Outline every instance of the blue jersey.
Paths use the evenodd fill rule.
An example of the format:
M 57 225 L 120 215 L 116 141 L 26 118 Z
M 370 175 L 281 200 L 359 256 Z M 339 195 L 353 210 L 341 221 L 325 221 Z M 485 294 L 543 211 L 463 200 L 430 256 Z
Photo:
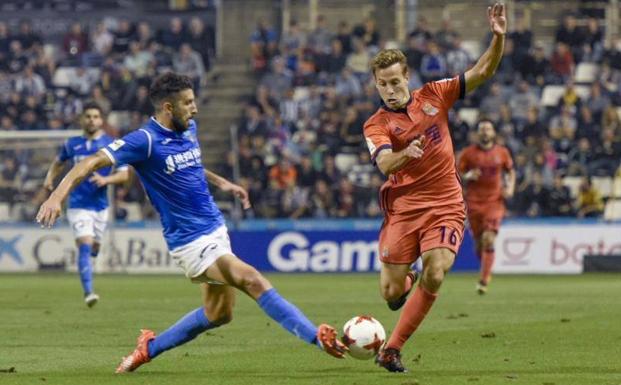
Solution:
M 85 158 L 95 153 L 115 140 L 109 136 L 104 134 L 94 139 L 88 139 L 83 136 L 78 136 L 67 139 L 59 153 L 58 158 L 62 162 L 70 160 L 73 166 Z M 71 193 L 69 199 L 68 207 L 99 211 L 108 207 L 107 191 L 106 187 L 98 187 L 93 183 L 88 180 L 92 175 L 88 175 Z M 111 167 L 107 167 L 98 170 L 97 173 L 103 176 L 108 176 L 111 172 Z
M 201 160 L 201 153 L 196 133 L 196 123 L 191 119 L 189 129 L 181 134 L 162 126 L 152 117 L 149 122 L 139 129 L 132 132 L 103 149 L 113 162 L 131 164 L 136 171 L 152 204 L 159 213 L 165 239 L 170 250 L 184 245 L 203 235 L 210 234 L 225 222 L 210 193 Z

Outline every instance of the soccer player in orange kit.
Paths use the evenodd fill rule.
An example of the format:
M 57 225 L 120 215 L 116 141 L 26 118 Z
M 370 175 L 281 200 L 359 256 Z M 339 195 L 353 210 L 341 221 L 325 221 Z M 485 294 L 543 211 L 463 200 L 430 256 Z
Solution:
M 465 148 L 459 158 L 458 167 L 466 188 L 465 194 L 468 210 L 468 218 L 476 245 L 477 254 L 481 261 L 481 276 L 476 288 L 479 294 L 485 294 L 491 278 L 491 271 L 494 260 L 494 244 L 505 210 L 504 200 L 513 197 L 515 186 L 515 172 L 513 168 L 513 161 L 508 149 L 495 143 L 496 134 L 493 123 L 488 120 L 481 120 L 478 124 L 478 143 Z
M 497 3 L 488 8 L 488 20 L 493 36 L 490 45 L 471 69 L 454 78 L 431 82 L 412 92 L 408 88 L 409 73 L 404 54 L 397 49 L 384 49 L 376 55 L 371 64 L 377 90 L 384 104 L 364 125 L 364 135 L 373 160 L 388 179 L 380 190 L 380 203 L 385 215 L 379 241 L 380 259 L 382 263 L 380 277 L 381 293 L 392 310 L 403 308 L 396 326 L 385 347 L 376 358 L 377 364 L 392 372 L 406 372 L 401 360 L 401 349 L 423 320 L 436 299 L 444 277 L 452 265 L 463 236 L 465 208 L 448 125 L 448 111 L 457 99 L 478 87 L 493 76 L 502 56 L 506 31 L 505 6 Z M 408 299 L 416 277 L 411 271 L 411 266 L 421 256 L 423 261 L 421 282 Z

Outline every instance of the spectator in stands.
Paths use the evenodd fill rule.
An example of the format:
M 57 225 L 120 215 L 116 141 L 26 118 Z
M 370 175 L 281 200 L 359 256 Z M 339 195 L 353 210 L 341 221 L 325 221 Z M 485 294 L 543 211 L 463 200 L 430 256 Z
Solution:
M 32 66 L 27 66 L 24 70 L 22 74 L 18 75 L 15 81 L 15 90 L 24 96 L 33 96 L 37 98 L 41 97 L 45 94 L 46 90 L 45 83 L 43 79 L 39 74 L 35 73 Z
M 309 155 L 305 155 L 301 157 L 300 162 L 296 167 L 297 178 L 297 182 L 301 187 L 310 189 L 314 186 L 318 178 L 318 174 L 313 165 L 312 160 Z
M 8 28 L 5 22 L 0 21 L 0 70 L 4 70 L 3 65 L 9 53 L 10 49 L 10 42 L 12 41 L 12 37 Z
M 563 179 L 561 173 L 556 173 L 554 179 L 553 186 L 550 188 L 548 196 L 548 203 L 544 211 L 545 215 L 557 217 L 565 217 L 574 215 L 574 211 L 570 191 L 568 187 L 563 185 Z
M 458 76 L 465 72 L 470 66 L 472 61 L 469 54 L 462 46 L 462 37 L 458 34 L 454 34 L 452 40 L 452 46 L 448 50 L 446 54 L 446 59 L 448 70 L 448 76 L 451 77 Z M 411 52 L 416 55 L 417 51 Z M 412 40 L 417 41 L 416 38 Z M 417 63 L 411 63 L 415 65 Z
M 577 122 L 578 120 L 577 137 L 585 137 L 592 141 L 598 140 L 601 131 L 601 127 L 598 122 L 594 120 L 592 111 L 585 105 L 580 108 L 580 112 Z
M 140 46 L 143 50 L 147 49 L 151 44 L 152 42 L 156 40 L 153 32 L 150 25 L 146 22 L 143 21 L 138 23 L 138 25 L 136 29 L 136 33 L 135 40 Z
M 35 45 L 41 45 L 43 41 L 40 35 L 39 35 L 33 31 L 31 22 L 28 20 L 22 20 L 19 24 L 19 32 L 16 37 L 21 44 L 24 50 L 29 50 Z
M 280 100 L 287 90 L 293 86 L 293 77 L 290 71 L 285 68 L 285 63 L 281 57 L 275 57 L 272 62 L 272 72 L 265 74 L 260 83 L 260 84 L 268 89 L 271 96 Z
M 548 204 L 549 196 L 549 191 L 544 185 L 542 176 L 540 172 L 534 172 L 532 176 L 531 182 L 525 190 L 520 194 L 518 196 L 519 202 L 518 211 L 522 214 L 532 218 L 543 215 Z
M 567 47 L 568 51 L 571 51 L 572 57 L 576 58 L 576 63 L 581 61 L 582 46 L 585 40 L 585 36 L 581 30 L 577 25 L 577 20 L 574 14 L 568 13 L 563 18 L 562 25 L 556 30 L 555 41 L 557 43 L 563 43 L 563 47 Z
M 91 94 L 90 99 L 94 102 L 100 107 L 101 107 L 103 116 L 106 116 L 110 113 L 112 105 L 110 101 L 103 93 L 101 86 L 97 85 L 93 87 Z
M 404 52 L 405 56 L 406 54 L 408 68 L 410 69 L 410 75 L 419 72 L 421 67 L 422 59 L 426 52 L 425 45 L 426 45 L 426 41 L 412 34 L 408 39 L 408 44 L 407 48 Z M 454 69 L 448 69 L 452 71 Z
M 251 52 L 254 71 L 261 72 L 267 69 L 269 62 L 273 56 L 277 54 L 277 49 L 278 39 L 275 31 L 266 20 L 260 19 L 257 23 L 257 27 L 251 36 Z
M 103 21 L 98 22 L 94 31 L 91 36 L 91 46 L 97 54 L 103 57 L 109 54 L 111 50 L 114 41 L 114 37 L 109 31 L 105 22 Z
M 611 67 L 617 70 L 621 70 L 621 36 L 617 35 L 613 35 L 608 46 L 605 51 L 604 57 L 608 63 L 610 63 Z
M 589 171 L 589 166 L 593 159 L 593 154 L 589 140 L 586 138 L 581 138 L 578 142 L 578 146 L 574 148 L 569 152 L 568 157 L 568 171 L 567 175 L 574 176 L 587 175 Z
M 268 132 L 267 126 L 260 113 L 259 108 L 255 105 L 248 105 L 245 110 L 245 115 L 241 121 L 239 125 L 239 135 L 245 135 L 249 137 L 255 136 L 266 137 Z
M 327 53 L 330 51 L 331 41 L 334 35 L 329 30 L 327 26 L 327 21 L 324 15 L 318 15 L 316 20 L 316 24 L 314 29 L 309 33 L 308 38 L 308 47 L 315 53 Z
M 354 39 L 353 42 L 354 51 L 347 57 L 346 63 L 346 67 L 350 68 L 356 77 L 363 81 L 368 77 L 368 71 L 369 65 L 371 58 L 369 52 L 364 44 L 364 42 L 358 39 Z
M 325 63 L 325 71 L 331 74 L 336 74 L 341 72 L 345 67 L 347 58 L 346 53 L 343 49 L 342 45 L 342 41 L 338 39 L 333 39 L 331 45 L 331 49 L 329 55 L 326 56 Z
M 143 119 L 148 119 L 154 112 L 152 104 L 149 98 L 149 94 L 147 86 L 142 85 L 137 88 L 136 93 L 128 104 L 127 109 L 138 112 L 142 115 Z
M 539 100 L 533 91 L 531 91 L 529 83 L 524 80 L 518 82 L 517 88 L 515 93 L 512 93 L 509 103 L 514 118 L 518 124 L 524 124 L 528 119 L 528 113 L 532 108 L 536 108 L 538 106 Z
M 337 77 L 335 87 L 337 96 L 344 98 L 348 100 L 359 97 L 362 93 L 362 86 L 358 78 L 354 76 L 352 70 L 346 66 Z
M 536 85 L 540 87 L 544 86 L 549 81 L 551 74 L 549 60 L 546 58 L 544 49 L 541 44 L 536 44 L 532 54 L 526 57 L 519 70 L 523 77 L 525 79 L 532 85 Z
M 584 43 L 582 51 L 582 61 L 600 63 L 604 54 L 604 32 L 602 28 L 600 28 L 598 19 L 592 17 L 587 20 L 587 25 L 584 34 Z
M 584 177 L 581 183 L 577 199 L 577 214 L 578 218 L 591 217 L 598 217 L 603 213 L 604 207 L 604 202 L 599 191 L 593 187 L 590 177 Z
M 121 19 L 118 25 L 118 29 L 114 33 L 114 40 L 112 48 L 113 52 L 118 55 L 123 54 L 128 51 L 130 42 L 134 39 L 134 34 L 133 27 L 129 20 Z
M 494 76 L 495 81 L 507 86 L 511 86 L 514 82 L 515 78 L 515 74 L 523 64 L 520 60 L 525 60 L 525 58 L 518 55 L 515 51 L 515 46 L 513 41 L 509 38 L 506 38 L 505 43 L 502 60 Z
M 9 48 L 9 52 L 6 63 L 3 64 L 8 72 L 12 74 L 16 74 L 22 71 L 28 64 L 28 57 L 23 49 L 22 44 L 19 40 L 11 40 Z
M 440 50 L 440 48 L 436 42 L 430 41 L 427 46 L 428 51 L 422 58 L 420 72 L 421 78 L 423 82 L 427 82 L 440 79 L 446 76 L 448 70 L 446 61 Z
M 209 25 L 206 26 L 204 22 L 198 17 L 194 17 L 190 20 L 188 32 L 186 38 L 186 42 L 191 46 L 193 50 L 200 54 L 205 70 L 208 71 L 211 69 L 211 59 L 215 54 L 215 30 Z
M 185 40 L 184 35 L 184 28 L 182 19 L 179 17 L 174 17 L 170 19 L 169 25 L 169 29 L 161 32 L 160 41 L 163 46 L 171 49 L 172 50 L 177 50 Z
M 312 217 L 317 218 L 327 218 L 335 215 L 336 201 L 333 193 L 329 186 L 328 182 L 322 179 L 318 179 L 311 194 L 310 202 L 312 214 Z
M 75 65 L 81 62 L 81 55 L 85 53 L 88 49 L 88 35 L 82 30 L 82 26 L 80 22 L 76 22 L 71 25 L 70 32 L 66 33 L 63 39 L 63 49 L 69 65 Z
M 604 110 L 611 104 L 610 98 L 602 92 L 602 87 L 600 83 L 596 81 L 591 84 L 590 94 L 588 99 L 584 102 L 593 115 L 593 119 L 599 122 L 602 118 Z
M 271 187 L 276 189 L 283 190 L 291 184 L 295 184 L 297 177 L 297 171 L 295 167 L 292 163 L 287 157 L 283 156 L 279 161 L 277 165 L 275 165 L 270 169 L 268 177 L 269 183 Z
M 345 56 L 349 54 L 353 51 L 352 38 L 352 32 L 349 23 L 343 20 L 339 22 L 337 29 L 337 33 L 334 38 L 338 40 L 341 44 L 342 50 Z
M 173 58 L 173 69 L 175 73 L 188 76 L 192 80 L 194 91 L 197 95 L 200 95 L 200 88 L 203 83 L 205 74 L 205 70 L 202 59 L 198 53 L 192 49 L 192 47 L 187 43 L 182 43 L 178 53 Z
M 519 57 L 519 61 L 522 62 L 528 56 L 532 46 L 532 34 L 531 30 L 526 27 L 526 24 L 523 16 L 521 15 L 515 18 L 515 26 L 513 31 L 509 33 L 509 38 L 513 41 L 515 54 Z
M 147 77 L 149 68 L 155 59 L 152 53 L 147 50 L 143 49 L 138 41 L 132 41 L 129 45 L 129 53 L 124 56 L 123 65 L 131 72 L 133 76 L 140 81 L 143 80 L 148 83 Z
M 309 189 L 301 187 L 293 181 L 289 181 L 282 194 L 280 203 L 283 216 L 295 219 L 308 216 L 310 213 L 310 209 L 308 205 Z
M 77 67 L 74 75 L 70 77 L 69 82 L 69 88 L 79 96 L 85 96 L 90 94 L 92 88 L 96 81 L 93 75 L 83 67 Z
M 603 111 L 602 122 L 602 130 L 612 130 L 617 138 L 621 138 L 621 117 L 617 110 L 618 107 L 612 106 L 614 105 L 610 105 Z
M 613 176 L 620 164 L 621 158 L 621 141 L 615 138 L 613 130 L 607 129 L 602 132 L 601 143 L 595 149 L 593 157 L 593 161 L 589 164 L 589 172 L 591 175 L 604 176 Z
M 13 120 L 10 116 L 4 116 L 0 117 L 0 131 L 13 131 L 18 129 Z
M 278 107 L 278 101 L 269 94 L 269 89 L 264 85 L 257 86 L 254 100 L 249 103 L 258 107 L 260 113 L 269 116 L 274 116 L 275 112 Z
M 493 82 L 490 87 L 488 94 L 484 97 L 480 105 L 479 111 L 481 115 L 493 121 L 498 121 L 500 117 L 500 109 L 504 102 L 504 99 L 502 95 L 502 91 L 501 87 L 499 83 Z
M 550 62 L 553 78 L 556 84 L 565 83 L 570 80 L 574 70 L 575 64 L 574 57 L 568 45 L 562 42 L 557 42 Z
M 438 44 L 439 48 L 445 51 L 452 49 L 454 46 L 454 40 L 457 38 L 458 34 L 454 29 L 451 23 L 450 18 L 443 18 L 441 24 L 440 30 L 436 32 L 433 40 Z
M 377 30 L 376 23 L 374 19 L 367 17 L 363 23 L 356 26 L 353 30 L 353 36 L 361 40 L 364 45 L 373 49 L 377 49 L 379 45 L 380 41 L 380 34 Z

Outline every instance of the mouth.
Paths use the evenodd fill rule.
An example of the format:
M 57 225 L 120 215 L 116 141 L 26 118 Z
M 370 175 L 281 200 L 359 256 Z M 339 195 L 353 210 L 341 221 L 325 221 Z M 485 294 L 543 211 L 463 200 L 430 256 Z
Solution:
M 398 99 L 396 98 L 389 98 L 388 101 L 389 104 L 396 104 L 398 103 Z

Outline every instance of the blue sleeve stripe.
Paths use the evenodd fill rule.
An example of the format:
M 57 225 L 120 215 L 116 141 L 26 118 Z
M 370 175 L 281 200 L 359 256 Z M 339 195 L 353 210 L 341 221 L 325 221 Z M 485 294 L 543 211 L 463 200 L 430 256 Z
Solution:
M 114 165 L 116 162 L 116 160 L 110 151 L 106 148 L 102 148 L 101 150 L 112 162 Z
M 148 149 L 147 158 L 150 158 L 152 149 L 152 138 L 150 133 L 146 130 L 141 128 L 140 131 L 143 131 L 146 135 L 148 139 Z

